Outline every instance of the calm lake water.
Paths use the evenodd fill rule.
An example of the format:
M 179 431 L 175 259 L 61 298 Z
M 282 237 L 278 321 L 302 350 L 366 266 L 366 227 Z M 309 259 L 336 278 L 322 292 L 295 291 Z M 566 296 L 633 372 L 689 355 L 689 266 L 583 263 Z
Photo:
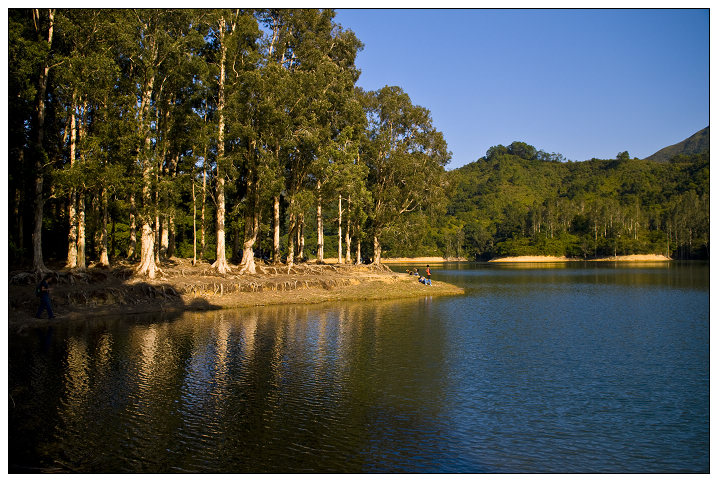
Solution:
M 466 287 L 466 296 L 383 302 L 344 303 L 185 314 L 176 318 L 142 317 L 69 321 L 9 335 L 8 455 L 10 472 L 243 472 L 302 473 L 306 472 L 635 473 L 709 472 L 709 264 L 681 263 L 630 266 L 574 263 L 557 265 L 435 264 L 432 277 Z

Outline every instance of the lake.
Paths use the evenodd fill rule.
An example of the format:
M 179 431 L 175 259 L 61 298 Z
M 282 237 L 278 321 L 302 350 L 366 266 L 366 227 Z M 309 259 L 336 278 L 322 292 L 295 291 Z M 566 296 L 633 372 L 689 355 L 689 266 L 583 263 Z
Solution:
M 432 278 L 465 287 L 467 295 L 396 301 L 286 306 L 184 314 L 176 317 L 142 316 L 67 321 L 8 334 L 8 456 L 9 472 L 276 473 L 709 473 L 709 264 L 672 262 L 646 265 L 582 263 L 504 265 L 480 263 L 432 264 Z M 394 266 L 401 273 L 410 266 Z

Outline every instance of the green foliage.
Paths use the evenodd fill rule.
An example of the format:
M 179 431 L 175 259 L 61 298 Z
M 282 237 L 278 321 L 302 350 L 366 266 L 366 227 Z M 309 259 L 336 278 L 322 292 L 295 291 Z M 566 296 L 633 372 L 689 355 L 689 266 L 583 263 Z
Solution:
M 546 255 L 577 257 L 610 256 L 618 254 L 661 253 L 679 257 L 695 257 L 707 252 L 709 231 L 708 222 L 709 153 L 678 156 L 669 165 L 630 158 L 627 152 L 619 153 L 616 160 L 593 160 L 582 162 L 536 162 L 547 159 L 544 153 L 517 141 L 508 148 L 499 145 L 489 149 L 485 157 L 449 173 L 455 192 L 449 203 L 444 224 L 449 226 L 461 220 L 466 223 L 465 250 L 470 258 L 485 259 L 493 256 Z

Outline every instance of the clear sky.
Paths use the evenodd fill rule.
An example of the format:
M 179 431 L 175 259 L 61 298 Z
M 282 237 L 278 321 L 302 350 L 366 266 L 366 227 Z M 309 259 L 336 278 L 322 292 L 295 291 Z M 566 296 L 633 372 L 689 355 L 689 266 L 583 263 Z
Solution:
M 369 91 L 393 84 L 402 87 L 415 104 L 430 109 L 435 127 L 443 133 L 453 155 L 449 170 L 483 157 L 490 146 L 522 141 L 550 153 L 560 153 L 572 161 L 615 158 L 618 152 L 628 151 L 631 157 L 645 158 L 665 146 L 679 142 L 709 125 L 709 9 L 568 10 L 554 9 L 338 9 L 335 21 L 355 33 L 365 45 L 356 62 L 362 72 L 358 85 Z

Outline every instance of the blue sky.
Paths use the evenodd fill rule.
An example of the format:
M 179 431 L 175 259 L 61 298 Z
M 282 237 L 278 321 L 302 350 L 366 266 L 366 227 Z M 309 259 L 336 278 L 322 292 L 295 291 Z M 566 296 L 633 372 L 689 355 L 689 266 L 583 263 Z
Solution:
M 357 84 L 370 91 L 389 85 L 401 86 L 414 103 L 430 109 L 435 127 L 443 132 L 453 156 L 449 170 L 483 157 L 490 146 L 521 140 L 547 152 L 561 153 L 570 160 L 581 161 L 593 158 L 612 158 L 626 149 L 632 157 L 643 158 L 666 146 L 679 142 L 709 125 L 709 15 L 707 9 L 624 10 L 496 9 L 337 9 L 336 22 L 355 32 L 365 46 L 356 59 L 362 74 Z

